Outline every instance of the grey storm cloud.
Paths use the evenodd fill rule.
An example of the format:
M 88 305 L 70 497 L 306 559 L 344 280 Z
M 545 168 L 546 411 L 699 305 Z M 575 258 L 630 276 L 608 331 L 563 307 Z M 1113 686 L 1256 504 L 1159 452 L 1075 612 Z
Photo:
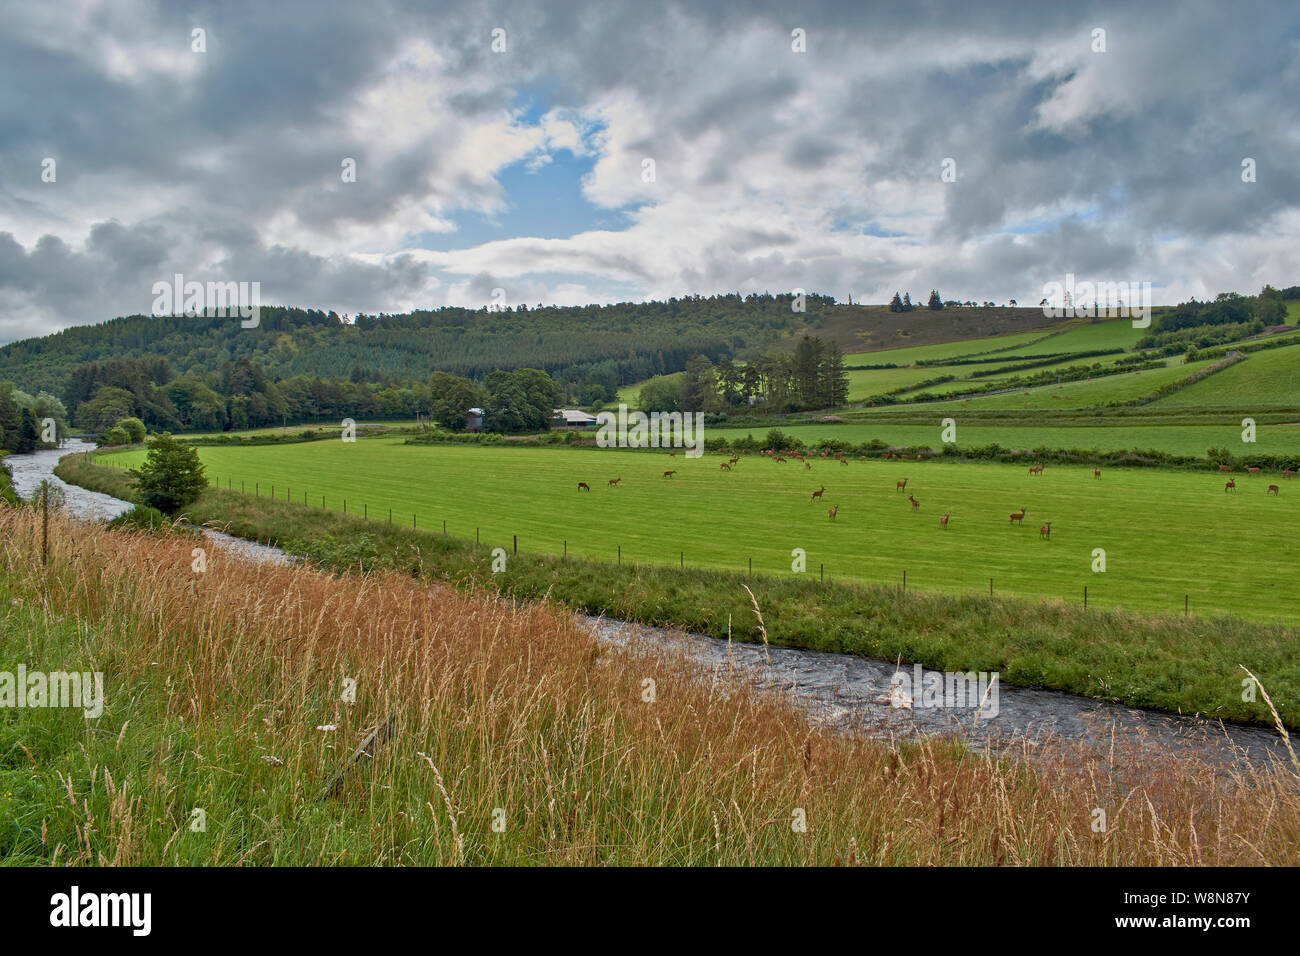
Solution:
M 665 295 L 799 287 L 859 299 L 907 287 L 965 298 L 1028 299 L 1046 280 L 1068 271 L 1147 279 L 1184 295 L 1300 278 L 1300 12 L 1290 5 L 942 3 L 573 3 L 208 3 L 86 2 L 0 6 L 0 341 L 147 309 L 151 284 L 172 274 L 262 281 L 263 299 L 352 313 L 475 301 L 502 285 L 533 299 Z M 593 166 L 581 188 L 597 208 L 638 207 L 621 230 L 542 240 L 522 233 L 504 241 L 422 250 L 421 234 L 454 233 L 459 215 L 496 216 L 512 202 L 500 170 L 573 143 L 523 110 L 529 102 L 577 124 Z M 660 177 L 652 189 L 637 179 L 642 157 L 654 157 Z M 206 52 L 190 51 L 192 29 L 206 30 Z M 791 50 L 792 29 L 806 30 L 807 53 Z M 41 181 L 41 162 L 57 160 L 57 182 Z M 343 159 L 356 160 L 356 182 L 339 177 Z M 955 161 L 956 182 L 940 182 L 943 160 Z M 505 30 L 506 53 L 491 50 L 495 28 Z M 1090 49 L 1096 28 L 1105 29 L 1106 52 Z M 1256 182 L 1242 182 L 1242 161 L 1255 163 Z

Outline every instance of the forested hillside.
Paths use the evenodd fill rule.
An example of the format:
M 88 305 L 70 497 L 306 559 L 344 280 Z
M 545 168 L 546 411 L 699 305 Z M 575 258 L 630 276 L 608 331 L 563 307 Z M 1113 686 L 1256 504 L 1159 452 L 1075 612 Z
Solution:
M 790 295 L 722 295 L 604 306 L 516 308 L 498 311 L 449 308 L 396 315 L 359 315 L 351 323 L 332 312 L 263 306 L 258 328 L 244 329 L 237 317 L 129 316 L 0 347 L 0 380 L 19 382 L 29 393 L 42 389 L 66 395 L 75 369 L 83 363 L 124 358 L 162 358 L 176 375 L 206 374 L 242 359 L 252 359 L 275 382 L 301 375 L 382 383 L 424 381 L 436 370 L 480 379 L 496 369 L 541 368 L 561 382 L 600 382 L 610 389 L 657 374 L 681 371 L 692 354 L 703 354 L 716 361 L 725 355 L 741 356 L 819 321 L 834 299 L 808 295 L 805 312 L 792 311 Z

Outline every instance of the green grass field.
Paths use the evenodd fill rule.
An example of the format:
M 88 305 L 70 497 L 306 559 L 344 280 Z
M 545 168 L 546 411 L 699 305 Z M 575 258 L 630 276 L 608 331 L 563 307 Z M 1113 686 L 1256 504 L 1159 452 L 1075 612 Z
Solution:
M 1149 329 L 1135 328 L 1131 319 L 1105 320 L 1094 323 L 1085 319 L 1081 325 L 1077 324 L 1060 334 L 1052 336 L 1032 345 L 1025 345 L 1002 354 L 1011 357 L 1026 355 L 1085 351 L 1114 348 L 1128 349 L 1149 333 Z
M 1241 443 L 1242 427 L 1236 422 L 1220 425 L 1165 425 L 1149 424 L 1065 425 L 1057 424 L 1004 426 L 981 424 L 963 424 L 961 416 L 947 411 L 957 420 L 957 444 L 961 449 L 996 444 L 1008 449 L 1060 448 L 1094 450 L 1103 452 L 1135 449 L 1152 450 L 1181 455 L 1204 457 L 1209 448 L 1228 447 L 1238 454 L 1257 453 L 1271 455 L 1300 454 L 1300 426 L 1258 424 L 1255 445 Z M 776 426 L 784 433 L 809 444 L 827 438 L 861 445 L 876 438 L 896 447 L 941 447 L 941 418 L 936 414 L 933 424 L 910 424 L 887 422 Z M 708 437 L 742 438 L 749 435 L 761 441 L 768 428 L 719 428 L 709 430 Z
M 404 445 L 390 438 L 348 443 L 321 442 L 280 447 L 200 448 L 210 476 L 231 487 L 274 493 L 336 510 L 367 511 L 372 519 L 385 520 L 391 506 L 395 522 L 437 529 L 445 519 L 449 533 L 511 548 L 514 534 L 525 551 L 575 554 L 614 562 L 621 544 L 624 561 L 677 565 L 682 557 L 693 567 L 744 569 L 752 557 L 756 572 L 790 574 L 793 548 L 805 549 L 809 572 L 873 582 L 900 582 L 906 569 L 909 587 L 952 592 L 987 591 L 990 576 L 1000 593 L 1078 601 L 1087 585 L 1091 604 L 1163 611 L 1181 610 L 1185 594 L 1196 613 L 1229 612 L 1257 619 L 1300 620 L 1294 577 L 1300 562 L 1300 541 L 1293 532 L 1300 515 L 1300 492 L 1287 483 L 1280 497 L 1264 495 L 1271 478 L 1238 476 L 1239 492 L 1227 495 L 1218 474 L 1111 470 L 1096 481 L 1090 468 L 1059 467 L 1031 479 L 1023 467 L 964 463 L 855 461 L 846 466 L 819 459 L 810 472 L 796 461 L 780 464 L 750 455 L 731 473 L 720 471 L 718 454 L 696 459 L 627 451 Z M 915 513 L 894 484 L 903 477 L 922 504 Z M 142 451 L 105 456 L 108 463 L 138 465 Z M 1107 572 L 1092 572 L 1093 549 L 1106 549 Z M 1024 527 L 1010 527 L 1008 514 L 1027 506 Z M 824 501 L 812 504 L 809 493 L 826 484 Z M 1038 528 L 1051 521 L 1051 541 L 1040 540 Z M 946 532 L 937 521 L 944 510 L 953 514 Z M 622 487 L 609 489 L 605 480 L 622 476 Z M 840 508 L 837 521 L 828 521 L 827 508 Z
M 1039 410 L 1095 407 L 1111 402 L 1124 402 L 1138 399 L 1151 394 L 1159 387 L 1186 377 L 1211 364 L 1208 360 L 1183 364 L 1180 357 L 1175 363 L 1164 368 L 1130 372 L 1098 378 L 979 396 L 963 401 L 961 406 L 976 409 L 1024 409 Z
M 1213 407 L 1218 406 L 1243 407 L 1252 402 L 1270 406 L 1289 404 L 1297 407 L 1297 419 L 1300 420 L 1300 344 L 1250 353 L 1246 359 L 1184 389 L 1153 402 L 1151 407 Z

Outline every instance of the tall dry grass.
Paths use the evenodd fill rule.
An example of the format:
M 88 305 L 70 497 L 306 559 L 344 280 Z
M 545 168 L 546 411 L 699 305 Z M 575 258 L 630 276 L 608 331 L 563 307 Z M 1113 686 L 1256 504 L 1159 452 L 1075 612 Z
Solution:
M 208 548 L 206 572 L 192 571 L 194 540 L 123 533 L 59 518 L 52 520 L 49 568 L 41 569 L 38 519 L 25 509 L 0 508 L 0 668 L 103 670 L 109 703 L 97 722 L 65 710 L 0 712 L 0 852 L 11 862 L 74 864 L 1092 864 L 1181 865 L 1300 863 L 1300 781 L 1283 766 L 1228 772 L 1207 762 L 1133 750 L 1112 754 L 1063 745 L 1029 759 L 968 751 L 949 740 L 886 745 L 820 726 L 786 702 L 658 649 L 602 646 L 561 609 L 424 586 L 397 574 L 337 578 L 307 570 L 249 563 Z M 1106 830 L 1094 832 L 1095 808 L 1106 813 Z M 344 700 L 348 678 L 355 680 L 355 703 Z M 351 758 L 369 736 L 370 753 Z

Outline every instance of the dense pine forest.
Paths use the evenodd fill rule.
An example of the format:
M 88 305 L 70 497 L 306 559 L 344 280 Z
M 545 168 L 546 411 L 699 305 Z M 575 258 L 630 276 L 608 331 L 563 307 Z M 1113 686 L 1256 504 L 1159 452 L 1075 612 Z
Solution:
M 743 356 L 819 321 L 823 312 L 835 304 L 831 297 L 807 295 L 803 312 L 792 310 L 792 296 L 730 294 L 600 306 L 530 308 L 526 304 L 498 311 L 447 308 L 403 314 L 358 315 L 348 321 L 333 312 L 262 306 L 258 328 L 244 329 L 237 319 L 207 316 L 128 316 L 0 346 L 0 380 L 20 381 L 26 390 L 64 394 L 77 367 L 89 362 L 126 358 L 162 358 L 176 375 L 207 375 L 241 359 L 253 360 L 274 382 L 301 376 L 378 383 L 425 381 L 434 370 L 479 379 L 498 369 L 540 368 L 564 384 L 598 382 L 610 389 L 655 375 L 684 370 L 688 358 L 699 353 L 715 361 L 726 355 Z

